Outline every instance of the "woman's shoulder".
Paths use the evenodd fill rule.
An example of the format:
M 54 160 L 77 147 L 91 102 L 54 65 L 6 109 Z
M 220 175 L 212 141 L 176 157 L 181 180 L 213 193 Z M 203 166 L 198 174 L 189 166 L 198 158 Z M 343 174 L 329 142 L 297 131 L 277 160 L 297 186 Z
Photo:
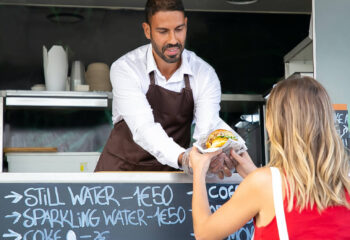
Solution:
M 252 172 L 247 176 L 245 180 L 250 183 L 256 186 L 257 187 L 265 186 L 271 184 L 272 182 L 272 180 L 271 171 L 269 167 L 261 167 L 263 168 L 258 168 Z
M 272 194 L 272 178 L 270 169 L 267 167 L 263 167 L 257 169 L 252 172 L 244 179 L 240 185 L 244 188 L 250 191 L 256 197 L 260 197 L 264 196 L 264 197 L 270 194 Z

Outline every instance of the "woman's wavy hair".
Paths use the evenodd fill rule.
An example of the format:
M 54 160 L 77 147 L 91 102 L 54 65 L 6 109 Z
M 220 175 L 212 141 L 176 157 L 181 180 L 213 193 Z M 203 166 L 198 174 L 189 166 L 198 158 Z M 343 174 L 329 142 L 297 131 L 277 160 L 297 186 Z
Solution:
M 349 156 L 335 127 L 334 113 L 330 99 L 326 91 L 322 85 L 314 79 L 309 77 L 295 77 L 280 82 L 275 86 L 271 93 L 267 102 L 266 123 L 266 127 L 269 135 L 270 145 L 270 166 L 278 167 L 284 175 L 284 180 L 287 187 L 288 211 L 292 210 L 294 203 L 301 210 L 316 205 L 319 211 L 331 206 L 340 205 L 350 208 L 350 206 L 346 199 L 346 192 L 350 193 L 349 164 Z

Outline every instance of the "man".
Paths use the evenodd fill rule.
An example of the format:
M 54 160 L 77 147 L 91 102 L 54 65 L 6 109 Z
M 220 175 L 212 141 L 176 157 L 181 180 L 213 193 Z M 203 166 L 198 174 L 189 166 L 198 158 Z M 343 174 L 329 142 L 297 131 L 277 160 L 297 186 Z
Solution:
M 115 125 L 100 158 L 95 171 L 113 171 L 130 170 L 134 171 L 175 170 L 182 167 L 188 167 L 188 148 L 190 143 L 191 131 L 191 125 L 194 119 L 196 123 L 193 138 L 197 139 L 212 130 L 219 128 L 232 129 L 219 118 L 221 92 L 219 80 L 213 68 L 192 52 L 184 49 L 187 30 L 187 20 L 181 0 L 148 0 L 146 4 L 146 21 L 143 26 L 145 36 L 151 43 L 131 51 L 114 62 L 111 67 L 111 81 L 113 88 L 113 121 Z M 223 175 L 224 169 L 230 176 L 230 172 L 223 164 L 225 160 L 231 169 L 232 165 L 224 153 L 211 165 L 211 171 Z

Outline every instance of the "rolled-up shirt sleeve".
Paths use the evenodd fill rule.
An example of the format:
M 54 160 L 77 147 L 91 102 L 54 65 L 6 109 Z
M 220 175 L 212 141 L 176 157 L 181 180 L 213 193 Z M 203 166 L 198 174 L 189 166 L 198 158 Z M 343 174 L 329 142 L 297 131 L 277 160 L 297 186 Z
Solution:
M 209 132 L 218 129 L 223 129 L 232 130 L 232 128 L 228 125 L 221 119 L 219 115 L 221 98 L 221 89 L 220 82 L 216 73 L 211 66 L 207 66 L 206 68 L 201 70 L 198 76 L 201 80 L 201 84 L 196 90 L 195 108 L 194 115 L 195 122 L 196 124 L 193 137 L 197 141 L 200 137 L 208 135 Z
M 156 158 L 160 163 L 168 165 L 175 168 L 179 168 L 178 163 L 178 156 L 186 150 L 180 146 L 170 137 L 167 134 L 160 124 L 155 122 L 152 109 L 142 89 L 140 81 L 134 70 L 130 69 L 128 65 L 123 61 L 116 61 L 111 68 L 111 81 L 113 88 L 113 111 L 117 111 L 127 124 L 133 136 L 133 140 L 140 146 Z M 150 77 L 145 74 L 145 78 Z

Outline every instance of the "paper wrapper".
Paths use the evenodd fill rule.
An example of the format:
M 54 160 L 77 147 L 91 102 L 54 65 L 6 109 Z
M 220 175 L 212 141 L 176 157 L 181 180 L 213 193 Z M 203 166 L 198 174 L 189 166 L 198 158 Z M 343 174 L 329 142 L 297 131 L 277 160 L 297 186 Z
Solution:
M 207 149 L 205 144 L 209 135 L 212 131 L 211 131 L 206 135 L 199 138 L 193 145 L 197 147 L 200 152 L 203 153 L 214 152 L 220 149 L 222 149 L 223 152 L 229 156 L 231 148 L 236 152 L 240 154 L 245 151 L 247 151 L 247 146 L 246 148 L 245 142 L 241 137 L 241 136 L 237 134 L 234 130 L 229 130 L 233 133 L 237 140 L 229 139 L 228 140 L 222 147 L 216 148 L 211 148 Z

